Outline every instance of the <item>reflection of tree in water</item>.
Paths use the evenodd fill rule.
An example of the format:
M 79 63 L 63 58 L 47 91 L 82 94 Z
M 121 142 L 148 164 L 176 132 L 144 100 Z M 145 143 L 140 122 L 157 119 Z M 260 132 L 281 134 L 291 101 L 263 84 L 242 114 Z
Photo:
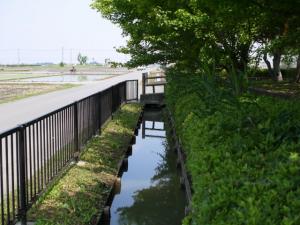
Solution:
M 170 179 L 170 176 L 173 176 L 173 178 L 176 182 L 177 175 L 176 170 L 176 155 L 170 150 L 167 142 L 165 142 L 161 145 L 165 146 L 164 149 L 166 149 L 166 150 L 160 153 L 156 153 L 161 157 L 161 160 L 159 166 L 158 164 L 155 170 L 156 172 L 156 174 L 152 177 L 151 181 L 154 183 L 156 181 L 160 181 L 163 179 Z
M 162 159 L 160 165 L 156 169 L 156 174 L 152 178 L 153 185 L 146 189 L 141 190 L 135 193 L 134 198 L 134 202 L 132 206 L 120 208 L 118 210 L 119 216 L 119 224 L 122 225 L 175 225 L 180 224 L 183 217 L 184 209 L 184 202 L 185 200 L 184 195 L 180 189 L 180 186 L 176 172 L 176 161 L 175 154 L 171 151 L 166 151 L 161 155 Z
M 87 76 L 83 75 L 81 75 L 78 77 L 78 81 L 83 82 L 83 81 L 87 81 L 88 80 Z

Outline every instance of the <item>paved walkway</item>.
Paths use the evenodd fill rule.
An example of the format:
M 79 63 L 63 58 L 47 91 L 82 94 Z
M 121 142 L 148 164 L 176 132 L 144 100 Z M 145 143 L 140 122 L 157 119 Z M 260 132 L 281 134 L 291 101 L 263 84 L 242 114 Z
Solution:
M 137 71 L 126 74 L 88 84 L 82 86 L 64 90 L 54 92 L 42 95 L 32 97 L 9 103 L 0 104 L 0 133 L 1 133 L 10 129 L 44 115 L 49 112 L 53 111 L 83 98 L 93 94 L 126 80 L 137 79 L 142 80 L 142 71 Z M 141 88 L 138 90 L 141 91 Z

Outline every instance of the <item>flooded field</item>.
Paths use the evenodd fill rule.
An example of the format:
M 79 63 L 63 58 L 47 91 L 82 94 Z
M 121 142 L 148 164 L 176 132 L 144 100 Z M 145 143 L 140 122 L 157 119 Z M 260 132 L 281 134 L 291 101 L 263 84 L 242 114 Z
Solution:
M 97 66 L 92 66 L 88 65 L 84 66 L 76 66 L 76 72 L 70 72 L 71 65 L 66 65 L 64 68 L 57 65 L 52 65 L 50 66 L 0 66 L 0 104 L 28 97 L 64 89 L 81 85 L 87 85 L 93 82 L 101 81 L 101 80 L 128 73 L 129 70 L 125 68 L 113 68 Z
M 96 81 L 108 78 L 112 76 L 113 75 L 62 75 L 60 76 L 52 76 L 44 77 L 30 78 L 15 80 L 15 82 L 30 83 L 82 83 L 92 81 Z

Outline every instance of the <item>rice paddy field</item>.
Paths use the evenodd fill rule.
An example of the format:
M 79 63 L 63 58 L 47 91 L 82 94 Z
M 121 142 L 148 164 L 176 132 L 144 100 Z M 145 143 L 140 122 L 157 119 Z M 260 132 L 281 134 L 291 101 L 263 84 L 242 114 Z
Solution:
M 81 65 L 75 66 L 76 71 L 72 71 L 73 67 L 72 65 L 66 65 L 62 67 L 58 65 L 43 65 L 35 66 L 26 65 L 22 66 L 0 66 L 0 104 L 28 97 L 47 93 L 68 88 L 70 88 L 105 79 L 115 76 L 121 75 L 129 72 L 129 70 L 125 68 L 113 68 L 96 65 Z

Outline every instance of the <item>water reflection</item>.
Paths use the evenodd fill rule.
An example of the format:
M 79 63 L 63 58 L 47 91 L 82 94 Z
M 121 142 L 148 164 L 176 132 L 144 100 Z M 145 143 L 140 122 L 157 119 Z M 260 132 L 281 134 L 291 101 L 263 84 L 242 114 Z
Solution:
M 111 225 L 180 225 L 184 214 L 185 199 L 184 192 L 181 191 L 179 179 L 176 167 L 176 156 L 173 152 L 168 150 L 168 145 L 165 137 L 164 122 L 150 121 L 145 112 L 145 119 L 149 120 L 144 122 L 137 138 L 136 145 L 133 146 L 133 155 L 129 159 L 129 165 L 128 172 L 123 174 L 122 181 L 121 194 L 116 196 L 113 202 L 111 210 Z
M 28 78 L 19 80 L 15 80 L 15 81 L 20 82 L 25 82 L 32 83 L 36 82 L 47 83 L 68 83 L 79 82 L 96 81 L 101 80 L 112 76 L 110 75 L 58 75 L 53 76 L 46 77 Z

